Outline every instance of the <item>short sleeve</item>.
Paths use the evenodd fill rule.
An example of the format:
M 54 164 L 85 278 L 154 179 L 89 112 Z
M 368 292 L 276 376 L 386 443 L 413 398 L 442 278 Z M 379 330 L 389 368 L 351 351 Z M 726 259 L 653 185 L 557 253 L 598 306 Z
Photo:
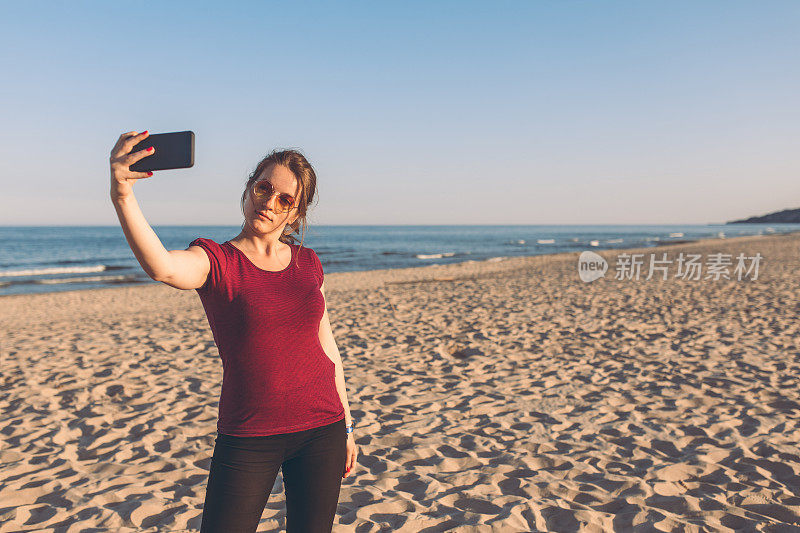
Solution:
M 316 253 L 311 249 L 309 249 L 312 263 L 312 267 L 316 282 L 318 287 L 322 287 L 321 286 L 324 280 L 324 274 L 321 262 Z
M 211 288 L 218 286 L 224 278 L 227 266 L 226 256 L 222 247 L 213 240 L 205 238 L 197 238 L 190 243 L 189 246 L 198 246 L 204 249 L 210 261 L 210 268 L 209 273 L 205 282 L 200 288 L 196 289 L 199 292 L 207 291 Z

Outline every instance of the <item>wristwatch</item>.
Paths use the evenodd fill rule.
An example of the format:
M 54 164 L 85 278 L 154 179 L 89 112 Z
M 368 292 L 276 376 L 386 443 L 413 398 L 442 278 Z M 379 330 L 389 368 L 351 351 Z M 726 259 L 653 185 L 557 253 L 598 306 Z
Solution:
M 353 432 L 354 426 L 354 422 L 352 419 L 350 425 L 347 425 L 346 428 L 346 436 L 350 436 L 348 435 Z

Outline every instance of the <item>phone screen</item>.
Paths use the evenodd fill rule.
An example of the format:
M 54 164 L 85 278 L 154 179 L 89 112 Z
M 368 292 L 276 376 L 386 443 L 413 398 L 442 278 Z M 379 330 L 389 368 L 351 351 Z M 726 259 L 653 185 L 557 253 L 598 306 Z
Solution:
M 150 135 L 132 148 L 131 153 L 151 147 L 155 148 L 154 154 L 147 156 L 128 167 L 133 171 L 141 172 L 192 167 L 194 162 L 194 134 L 191 130 Z

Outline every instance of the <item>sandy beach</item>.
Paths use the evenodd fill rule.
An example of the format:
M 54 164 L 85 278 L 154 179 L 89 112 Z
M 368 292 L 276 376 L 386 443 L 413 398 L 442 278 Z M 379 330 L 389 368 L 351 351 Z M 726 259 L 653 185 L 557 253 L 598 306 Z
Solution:
M 355 474 L 344 480 L 333 531 L 365 533 L 375 531 L 800 531 L 800 308 L 797 303 L 800 233 L 703 241 L 628 251 L 677 257 L 678 253 L 763 255 L 757 279 L 661 279 L 615 279 L 613 263 L 622 250 L 598 251 L 610 264 L 605 277 L 587 284 L 578 277 L 577 253 L 404 269 L 325 274 L 329 314 L 344 364 L 359 453 Z M 0 531 L 198 531 L 215 433 L 222 368 L 197 292 L 152 286 L 0 297 L 0 363 L 2 370 L 0 437 Z M 284 488 L 279 474 L 258 531 L 276 531 L 285 528 Z

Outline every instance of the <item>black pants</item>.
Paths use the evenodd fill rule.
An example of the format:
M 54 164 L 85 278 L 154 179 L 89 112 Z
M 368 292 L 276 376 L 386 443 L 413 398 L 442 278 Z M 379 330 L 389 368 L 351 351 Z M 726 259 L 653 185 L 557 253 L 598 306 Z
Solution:
M 201 525 L 201 533 L 255 533 L 277 475 L 278 469 L 282 468 L 286 500 L 288 533 L 330 533 L 335 516 L 346 458 L 346 427 L 343 419 L 331 424 L 298 432 L 267 436 L 239 437 L 218 433 L 211 462 Z

